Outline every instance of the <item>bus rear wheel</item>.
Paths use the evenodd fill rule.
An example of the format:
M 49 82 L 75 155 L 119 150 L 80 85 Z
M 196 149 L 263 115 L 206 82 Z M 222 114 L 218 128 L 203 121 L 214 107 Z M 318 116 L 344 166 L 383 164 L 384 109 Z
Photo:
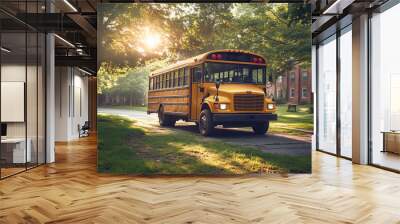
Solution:
M 165 114 L 163 106 L 162 108 L 161 106 L 158 112 L 158 114 L 159 122 L 160 126 L 165 127 L 170 127 L 174 126 L 176 121 L 171 117 Z
M 205 109 L 201 111 L 199 119 L 199 124 L 198 126 L 200 134 L 204 136 L 211 136 L 214 130 L 214 124 L 213 124 L 211 111 L 209 109 Z
M 269 121 L 261 123 L 258 123 L 252 126 L 254 133 L 258 135 L 263 135 L 268 131 L 269 127 Z

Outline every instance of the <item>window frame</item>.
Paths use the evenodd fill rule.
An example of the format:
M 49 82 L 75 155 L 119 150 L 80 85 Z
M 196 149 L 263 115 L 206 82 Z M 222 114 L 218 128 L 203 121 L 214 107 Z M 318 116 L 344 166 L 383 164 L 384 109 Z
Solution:
M 301 94 L 302 98 L 308 98 L 309 96 L 308 92 L 308 88 L 304 87 L 302 89 L 302 96 Z M 304 94 L 305 93 L 307 94 Z
M 295 82 L 295 73 L 296 72 L 292 71 L 289 73 L 289 79 L 291 82 Z
M 295 96 L 295 88 L 290 88 L 290 93 L 289 97 L 292 98 L 296 97 Z
M 307 70 L 302 70 L 301 75 L 302 82 L 303 81 L 308 81 L 309 78 L 308 77 L 309 75 Z
M 267 75 L 266 66 L 261 65 L 263 66 L 255 67 L 258 65 L 246 64 L 233 63 L 215 62 L 207 62 L 203 64 L 205 68 L 207 63 L 214 64 L 219 64 L 234 65 L 234 69 L 219 72 L 215 72 L 209 75 L 206 73 L 206 69 L 204 68 L 203 77 L 204 75 L 204 83 L 211 83 L 215 82 L 217 78 L 220 80 L 224 80 L 225 74 L 224 72 L 228 72 L 227 75 L 228 73 L 227 79 L 232 78 L 232 80 L 236 78 L 240 78 L 240 81 L 226 81 L 227 83 L 238 84 L 244 84 L 265 85 L 267 82 Z M 253 73 L 251 73 L 255 70 L 257 70 L 257 78 L 256 82 L 246 82 L 245 80 L 246 76 L 248 78 L 253 77 Z M 262 82 L 258 82 L 258 71 L 261 70 L 262 74 Z M 254 68 L 250 67 L 254 65 Z M 249 67 L 244 67 L 247 65 Z M 232 74 L 230 73 L 233 72 Z

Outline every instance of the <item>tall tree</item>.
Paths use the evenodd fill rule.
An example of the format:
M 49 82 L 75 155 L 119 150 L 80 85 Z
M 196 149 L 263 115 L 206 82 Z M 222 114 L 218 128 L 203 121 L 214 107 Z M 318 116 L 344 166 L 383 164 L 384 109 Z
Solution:
M 310 34 L 311 16 L 307 7 L 302 4 L 232 3 L 215 3 L 205 4 L 181 3 L 179 4 L 105 4 L 102 9 L 102 17 L 100 22 L 101 42 L 101 51 L 100 59 L 103 63 L 99 71 L 99 91 L 123 95 L 129 94 L 134 95 L 129 88 L 143 89 L 141 83 L 145 83 L 147 79 L 137 78 L 138 82 L 134 81 L 135 77 L 143 76 L 147 77 L 149 64 L 159 61 L 170 63 L 211 50 L 227 48 L 249 50 L 267 57 L 268 69 L 278 75 L 289 69 L 296 63 L 309 64 L 310 60 L 311 39 Z M 157 47 L 146 45 L 149 40 L 161 42 Z

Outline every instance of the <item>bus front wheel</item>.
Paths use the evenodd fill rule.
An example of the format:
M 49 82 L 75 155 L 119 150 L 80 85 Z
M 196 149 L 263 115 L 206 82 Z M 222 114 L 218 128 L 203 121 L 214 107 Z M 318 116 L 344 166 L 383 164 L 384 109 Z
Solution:
M 214 129 L 214 124 L 213 124 L 211 111 L 209 109 L 205 109 L 201 111 L 199 119 L 199 124 L 198 126 L 200 134 L 204 136 L 209 136 L 213 133 Z
M 159 126 L 168 127 L 174 126 L 176 121 L 172 118 L 164 113 L 164 108 L 162 107 L 161 106 L 158 112 L 159 123 L 161 125 Z
M 255 134 L 262 135 L 266 133 L 268 131 L 269 127 L 269 121 L 265 122 L 256 124 L 253 126 L 252 127 Z

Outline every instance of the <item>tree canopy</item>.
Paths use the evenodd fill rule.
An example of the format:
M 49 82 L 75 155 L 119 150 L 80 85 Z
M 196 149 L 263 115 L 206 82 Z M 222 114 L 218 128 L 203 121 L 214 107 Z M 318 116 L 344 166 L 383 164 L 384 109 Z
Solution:
M 309 66 L 311 58 L 311 14 L 308 5 L 295 3 L 286 4 L 258 3 L 180 3 L 178 4 L 102 4 L 100 10 L 99 29 L 101 33 L 100 52 L 100 59 L 102 65 L 98 73 L 100 92 L 111 92 L 117 86 L 126 85 L 134 79 L 127 76 L 137 77 L 138 73 L 145 74 L 152 65 L 159 66 L 170 63 L 216 49 L 236 49 L 247 50 L 266 56 L 268 67 L 276 74 L 281 74 L 299 62 Z

